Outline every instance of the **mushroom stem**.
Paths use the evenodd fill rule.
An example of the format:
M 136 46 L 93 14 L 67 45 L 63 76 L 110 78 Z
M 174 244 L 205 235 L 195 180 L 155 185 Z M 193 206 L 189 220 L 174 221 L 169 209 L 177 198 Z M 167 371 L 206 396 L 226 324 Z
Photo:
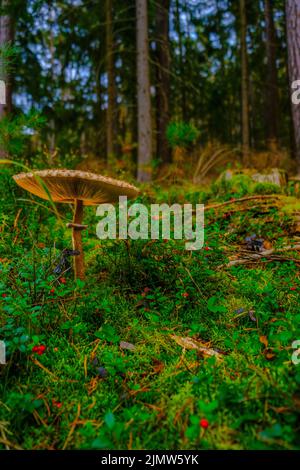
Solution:
M 77 250 L 81 253 L 75 256 L 74 258 L 75 278 L 81 279 L 85 279 L 85 273 L 84 258 L 82 242 L 82 236 L 81 231 L 76 228 L 76 225 L 82 225 L 83 213 L 83 201 L 76 198 L 75 202 L 74 209 L 73 225 L 72 232 L 73 250 Z

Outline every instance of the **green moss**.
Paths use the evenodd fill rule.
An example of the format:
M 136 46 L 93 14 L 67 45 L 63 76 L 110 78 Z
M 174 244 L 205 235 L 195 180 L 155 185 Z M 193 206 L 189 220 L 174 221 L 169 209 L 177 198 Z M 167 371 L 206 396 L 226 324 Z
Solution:
M 75 283 L 71 273 L 65 273 L 66 283 L 60 282 L 51 270 L 56 252 L 53 243 L 61 249 L 70 243 L 70 235 L 62 232 L 52 215 L 44 208 L 16 200 L 14 192 L 7 192 L 7 174 L 3 174 L 6 183 L 0 186 L 1 223 L 0 238 L 0 337 L 7 343 L 8 363 L 0 368 L 0 419 L 6 436 L 13 445 L 28 449 L 102 449 L 175 449 L 300 449 L 300 438 L 295 397 L 298 392 L 300 378 L 299 367 L 291 362 L 293 341 L 300 339 L 298 266 L 293 261 L 247 264 L 228 268 L 224 267 L 231 256 L 236 256 L 246 236 L 255 233 L 277 246 L 291 243 L 289 228 L 290 213 L 299 206 L 299 200 L 281 196 L 280 202 L 262 209 L 250 203 L 247 211 L 228 213 L 228 206 L 206 213 L 205 239 L 209 249 L 191 253 L 184 250 L 180 241 L 98 241 L 92 228 L 97 222 L 93 210 L 87 211 L 90 229 L 85 238 L 88 281 Z M 214 185 L 215 198 L 226 200 L 230 194 L 245 194 L 250 179 L 244 176 Z M 207 346 L 226 353 L 218 359 L 203 356 L 195 350 L 185 350 L 173 339 L 174 334 L 180 337 L 191 336 Z M 194 201 L 212 198 L 212 192 L 194 193 L 192 186 L 177 188 L 182 201 Z M 162 201 L 169 189 L 156 188 L 151 197 Z M 204 436 L 198 423 L 203 417 L 210 422 Z M 120 340 L 135 345 L 135 350 L 120 349 Z M 43 344 L 47 349 L 40 356 L 31 349 Z M 22 208 L 16 236 L 15 218 L 18 208 Z M 70 431 L 73 422 L 77 423 L 71 436 Z M 177 190 L 172 188 L 172 200 Z
M 251 191 L 256 194 L 267 195 L 274 194 L 278 194 L 282 193 L 282 189 L 277 185 L 272 183 L 268 183 L 264 182 L 266 183 L 257 183 L 253 185 Z

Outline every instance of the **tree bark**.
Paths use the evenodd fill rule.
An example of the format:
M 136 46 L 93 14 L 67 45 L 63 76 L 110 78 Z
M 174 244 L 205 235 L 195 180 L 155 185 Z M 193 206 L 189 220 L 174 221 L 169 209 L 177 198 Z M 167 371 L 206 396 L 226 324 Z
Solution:
M 9 0 L 2 0 L 1 4 L 1 8 L 4 10 L 0 18 L 0 47 L 8 44 L 12 44 L 13 40 L 13 30 L 11 17 L 9 15 L 8 11 L 5 11 L 9 6 Z M 1 64 L 1 74 L 0 79 L 5 82 L 5 96 L 6 94 L 5 104 L 0 104 L 0 119 L 12 111 L 12 90 L 11 81 L 8 75 L 5 70 L 4 64 Z
M 278 118 L 279 106 L 278 83 L 277 77 L 276 56 L 276 35 L 273 16 L 273 0 L 265 0 L 265 12 L 266 34 L 266 46 L 267 68 L 266 95 L 267 141 L 268 146 L 271 150 L 275 150 L 278 146 L 278 139 L 279 117 Z
M 287 33 L 288 57 L 288 65 L 289 77 L 290 91 L 292 94 L 292 85 L 294 81 L 300 80 L 300 0 L 286 0 L 286 11 Z M 296 159 L 298 173 L 300 173 L 300 104 L 295 104 L 291 102 L 292 110 L 293 131 L 294 135 L 295 161 Z
M 97 52 L 97 63 L 94 64 L 95 70 L 95 91 L 97 99 L 95 105 L 94 115 L 97 123 L 96 136 L 95 134 L 97 154 L 102 160 L 106 154 L 106 143 L 107 139 L 106 130 L 106 112 L 103 108 L 105 92 L 106 92 L 101 82 L 101 77 L 105 70 L 105 62 L 106 46 L 100 39 L 100 46 Z
M 242 143 L 243 161 L 244 165 L 248 165 L 249 163 L 250 136 L 249 121 L 249 87 L 248 64 L 247 44 L 246 40 L 247 32 L 247 25 L 246 4 L 245 0 L 240 0 L 240 37 L 241 59 L 241 87 L 242 109 Z
M 169 31 L 169 16 L 170 0 L 161 0 L 156 6 L 156 42 L 157 54 L 156 77 L 156 98 L 157 104 L 156 108 L 157 134 L 157 156 L 162 159 L 163 163 L 169 163 L 171 159 L 171 154 L 166 135 L 169 118 L 170 73 Z
M 116 139 L 116 96 L 115 75 L 114 52 L 113 25 L 113 0 L 106 0 L 106 42 L 108 86 L 107 93 L 108 91 L 108 101 L 106 126 L 107 130 L 107 159 L 109 163 L 112 160 L 115 153 Z
M 149 66 L 148 35 L 148 25 L 147 0 L 136 0 L 137 28 L 137 91 L 138 113 L 138 168 L 137 177 L 139 181 L 151 181 L 151 176 L 152 139 L 151 130 L 151 104 L 150 89 Z
M 187 122 L 187 106 L 186 89 L 186 85 L 184 77 L 185 77 L 185 66 L 183 50 L 183 35 L 181 27 L 180 14 L 179 4 L 179 0 L 176 0 L 176 8 L 175 15 L 176 21 L 175 26 L 177 31 L 178 37 L 179 52 L 180 72 L 181 105 L 182 120 Z

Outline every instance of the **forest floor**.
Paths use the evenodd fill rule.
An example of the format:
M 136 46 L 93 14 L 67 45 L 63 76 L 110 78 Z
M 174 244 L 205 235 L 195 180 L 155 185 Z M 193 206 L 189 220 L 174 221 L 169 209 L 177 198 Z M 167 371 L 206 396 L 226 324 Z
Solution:
M 94 208 L 86 212 L 90 230 L 84 236 L 87 266 L 87 280 L 75 282 L 71 273 L 58 278 L 53 275 L 54 259 L 60 250 L 70 246 L 70 236 L 44 202 L 42 206 L 22 200 L 24 193 L 11 181 L 12 170 L 1 171 L 0 198 L 0 338 L 6 341 L 8 355 L 7 364 L 0 366 L 0 449 L 300 449 L 299 415 L 300 411 L 300 366 L 292 363 L 293 341 L 300 339 L 299 274 L 300 256 L 294 215 L 300 209 L 300 201 L 291 194 L 273 194 L 266 185 L 254 190 L 242 185 L 215 185 L 200 191 L 188 184 L 165 188 L 153 187 L 139 199 L 144 202 L 202 202 L 208 205 L 227 203 L 205 211 L 205 249 L 188 253 L 184 248 L 184 242 L 177 240 L 142 241 L 98 240 L 95 233 L 96 221 Z M 264 240 L 264 253 L 251 251 L 244 239 L 254 234 Z M 72 214 L 67 209 L 62 215 L 69 219 Z M 254 196 L 258 198 L 237 200 Z

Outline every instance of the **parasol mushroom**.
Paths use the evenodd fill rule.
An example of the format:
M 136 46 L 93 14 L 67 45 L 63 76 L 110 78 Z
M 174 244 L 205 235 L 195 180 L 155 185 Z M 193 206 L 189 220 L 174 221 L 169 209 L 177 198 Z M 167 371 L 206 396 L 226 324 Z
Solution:
M 67 224 L 67 227 L 72 228 L 73 249 L 80 253 L 74 258 L 75 272 L 75 278 L 84 279 L 85 275 L 84 259 L 83 252 L 81 231 L 88 226 L 82 225 L 83 217 L 83 206 L 88 205 L 98 205 L 104 203 L 110 203 L 117 202 L 120 196 L 126 196 L 129 198 L 135 198 L 139 192 L 137 188 L 128 183 L 93 173 L 73 170 L 58 169 L 60 170 L 45 170 L 28 173 L 23 173 L 13 176 L 16 183 L 21 187 L 39 197 L 49 200 L 49 193 L 54 202 L 74 204 L 74 214 L 72 223 Z

